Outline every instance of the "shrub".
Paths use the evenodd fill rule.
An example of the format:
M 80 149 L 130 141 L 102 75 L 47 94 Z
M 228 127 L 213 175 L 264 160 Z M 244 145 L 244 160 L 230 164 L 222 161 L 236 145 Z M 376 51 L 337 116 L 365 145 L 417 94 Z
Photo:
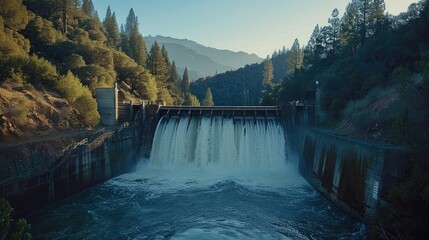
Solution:
M 79 79 L 76 77 L 69 71 L 66 75 L 61 78 L 57 87 L 57 88 L 60 93 L 77 111 L 78 119 L 83 123 L 89 126 L 93 127 L 99 123 L 100 116 L 97 110 L 97 105 L 95 100 L 92 96 L 90 91 L 88 87 L 82 85 Z
M 78 98 L 83 94 L 83 86 L 79 79 L 76 77 L 69 71 L 65 76 L 61 77 L 58 83 L 57 88 L 60 94 L 71 104 L 73 104 L 76 100 Z
M 11 216 L 13 209 L 7 200 L 3 198 L 0 198 L 0 239 L 5 239 L 12 234 L 12 238 L 10 239 L 24 239 L 22 240 L 32 239 L 30 232 L 31 225 L 27 224 L 26 220 L 22 218 L 18 219 L 18 220 L 15 226 L 15 230 L 13 233 L 9 232 L 11 228 L 11 224 L 13 220 Z
M 31 55 L 26 63 L 22 67 L 24 72 L 28 77 L 28 82 L 35 84 L 41 83 L 53 89 L 57 84 L 57 79 L 58 77 L 56 67 L 46 60 L 35 55 Z
M 11 119 L 13 123 L 19 126 L 24 126 L 28 119 L 27 116 L 29 109 L 25 101 L 25 99 L 21 98 L 13 98 L 10 102 L 8 114 L 7 114 Z
M 87 88 L 86 88 L 83 94 L 78 98 L 76 100 L 73 105 L 73 107 L 75 107 L 78 112 L 78 117 L 81 122 L 92 127 L 96 126 L 99 122 L 100 118 L 100 116 L 97 110 L 97 104 L 95 100 L 91 95 L 91 94 Z

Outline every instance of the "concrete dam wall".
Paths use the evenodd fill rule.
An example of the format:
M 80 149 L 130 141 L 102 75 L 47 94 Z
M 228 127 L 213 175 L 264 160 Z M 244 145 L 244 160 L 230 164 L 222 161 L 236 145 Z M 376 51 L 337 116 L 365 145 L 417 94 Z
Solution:
M 96 135 L 91 139 L 84 141 L 68 151 L 64 155 L 42 171 L 40 170 L 33 174 L 17 176 L 6 179 L 0 182 L 0 195 L 7 198 L 15 209 L 17 214 L 22 214 L 35 209 L 38 209 L 50 203 L 52 203 L 114 177 L 132 170 L 138 160 L 138 126 L 132 126 L 111 131 L 106 131 Z
M 71 149 L 44 169 L 39 169 L 32 174 L 8 178 L 0 182 L 0 195 L 8 199 L 17 211 L 24 213 L 66 197 L 114 177 L 132 170 L 140 157 L 149 157 L 155 132 L 161 118 L 172 119 L 186 118 L 200 121 L 202 118 L 243 120 L 256 122 L 265 121 L 270 118 L 281 119 L 285 127 L 286 144 L 292 152 L 297 153 L 300 172 L 312 186 L 336 204 L 354 216 L 369 222 L 375 222 L 378 208 L 385 204 L 384 200 L 389 190 L 398 183 L 407 164 L 409 155 L 406 148 L 391 145 L 354 139 L 346 136 L 342 136 L 326 130 L 309 127 L 314 116 L 305 113 L 307 108 L 302 107 L 301 111 L 296 106 L 291 110 L 274 107 L 219 107 L 215 108 L 199 107 L 160 107 L 156 105 L 148 105 L 139 113 L 138 122 L 134 125 L 100 133 Z
M 335 134 L 329 131 L 306 127 L 295 127 L 287 129 L 288 134 L 287 138 L 289 142 L 291 149 L 298 154 L 300 171 L 310 184 L 332 201 L 345 210 L 354 216 L 371 223 L 376 221 L 378 207 L 385 205 L 384 199 L 389 190 L 398 183 L 405 165 L 406 165 L 407 153 L 405 148 L 391 145 L 354 139 L 348 137 Z

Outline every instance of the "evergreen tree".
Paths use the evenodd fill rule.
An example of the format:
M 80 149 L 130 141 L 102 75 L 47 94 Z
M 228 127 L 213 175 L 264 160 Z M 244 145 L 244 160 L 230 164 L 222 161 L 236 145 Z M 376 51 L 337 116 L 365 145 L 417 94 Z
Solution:
M 103 25 L 105 29 L 107 34 L 107 38 L 109 46 L 115 49 L 118 49 L 120 44 L 121 37 L 119 31 L 118 25 L 116 19 L 115 12 L 111 13 L 111 11 L 110 6 L 109 6 L 106 13 L 106 16 L 103 22 Z
M 147 51 L 146 44 L 143 37 L 138 30 L 138 20 L 134 13 L 132 7 L 127 18 L 126 24 L 124 30 L 121 29 L 122 39 L 123 39 L 121 47 L 124 52 L 138 63 L 139 65 L 146 66 L 147 56 Z
M 186 67 L 183 74 L 182 83 L 182 93 L 186 95 L 189 91 L 190 81 L 187 68 Z
M 385 8 L 384 0 L 353 0 L 348 6 L 342 20 L 342 43 L 346 42 L 350 49 L 354 50 L 359 47 L 364 45 L 367 38 L 376 35 L 382 28 L 385 18 L 384 14 Z
M 188 106 L 199 106 L 201 105 L 200 102 L 197 97 L 193 95 L 190 93 L 186 93 L 185 96 L 185 100 L 183 104 L 183 105 Z
M 68 19 L 73 19 L 73 17 L 76 13 L 76 11 L 80 6 L 80 1 L 78 0 L 54 0 L 53 2 L 55 10 L 56 8 L 61 14 L 62 24 L 61 29 L 64 34 L 67 34 Z
M 203 102 L 203 106 L 214 106 L 214 103 L 212 93 L 210 88 L 207 88 L 206 95 L 205 93 L 205 98 Z
M 288 55 L 287 62 L 288 74 L 295 74 L 297 70 L 301 69 L 303 62 L 303 53 L 300 47 L 298 39 L 295 39 L 295 40 Z
M 355 4 L 349 3 L 347 7 L 343 17 L 341 21 L 340 42 L 342 46 L 346 53 L 350 53 L 354 51 L 358 46 L 360 42 L 359 38 L 359 34 L 358 30 L 359 28 L 357 18 L 358 20 L 358 12 L 357 8 Z
M 320 55 L 320 57 L 325 58 L 333 51 L 333 42 L 331 37 L 332 35 L 332 27 L 330 26 L 324 26 L 320 31 L 320 32 L 317 39 L 316 47 L 317 51 Z
M 328 22 L 330 25 L 328 36 L 328 42 L 330 43 L 331 47 L 331 52 L 335 54 L 339 45 L 339 35 L 341 22 L 338 16 L 339 16 L 339 12 L 338 9 L 335 8 L 332 13 L 331 16 L 331 17 L 328 21 Z
M 83 12 L 89 16 L 92 17 L 96 17 L 96 12 L 94 8 L 94 6 L 92 0 L 83 0 L 82 2 L 82 6 L 81 8 L 82 12 Z
M 371 36 L 376 35 L 383 31 L 386 20 L 386 16 L 384 15 L 385 9 L 385 5 L 384 0 L 373 0 L 370 13 L 369 12 L 368 21 L 368 35 Z
M 125 32 L 128 37 L 132 34 L 131 33 L 134 29 L 138 29 L 138 19 L 135 15 L 133 8 L 131 8 L 127 17 L 125 27 Z
M 167 78 L 168 72 L 168 65 L 166 65 L 165 57 L 160 48 L 157 42 L 158 41 L 155 41 L 151 48 L 148 59 L 148 68 L 152 75 L 154 75 L 157 80 L 161 82 L 165 82 Z
M 166 66 L 170 66 L 170 62 L 169 58 L 168 53 L 164 44 L 163 43 L 161 50 L 162 55 L 164 59 L 165 64 Z
M 179 81 L 179 75 L 178 75 L 176 66 L 175 61 L 173 61 L 169 70 L 169 77 L 167 81 L 170 83 L 178 83 Z
M 125 29 L 123 24 L 121 24 L 120 31 L 120 49 L 125 53 L 127 53 L 129 50 L 129 40 L 125 32 Z
M 320 32 L 319 25 L 316 25 L 304 50 L 304 59 L 306 63 L 305 65 L 309 65 L 311 61 L 312 62 L 313 62 L 318 58 L 319 54 L 316 47 L 317 45 L 317 39 L 319 36 Z
M 262 84 L 266 87 L 268 87 L 272 85 L 272 81 L 274 77 L 273 70 L 273 65 L 271 60 L 265 60 L 264 63 L 263 77 Z
M 131 30 L 128 41 L 128 50 L 127 54 L 139 64 L 139 65 L 146 66 L 147 56 L 147 51 L 145 42 L 143 38 L 136 28 L 135 28 Z
M 174 100 L 171 95 L 166 88 L 160 88 L 158 94 L 158 101 L 163 101 L 168 107 L 168 105 L 172 105 L 174 104 Z

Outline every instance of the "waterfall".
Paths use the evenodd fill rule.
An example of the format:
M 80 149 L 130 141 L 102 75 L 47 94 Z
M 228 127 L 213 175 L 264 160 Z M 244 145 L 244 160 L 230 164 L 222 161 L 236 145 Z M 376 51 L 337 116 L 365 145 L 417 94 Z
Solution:
M 285 148 L 285 140 L 283 126 L 274 118 L 262 118 L 258 119 L 250 118 L 242 118 L 236 119 L 232 118 L 212 117 L 193 117 L 183 116 L 181 117 L 163 117 L 159 122 L 154 136 L 150 160 L 151 164 L 162 166 L 168 164 L 194 165 L 197 167 L 204 167 L 211 164 L 223 166 L 243 168 L 275 168 L 283 165 L 286 159 Z

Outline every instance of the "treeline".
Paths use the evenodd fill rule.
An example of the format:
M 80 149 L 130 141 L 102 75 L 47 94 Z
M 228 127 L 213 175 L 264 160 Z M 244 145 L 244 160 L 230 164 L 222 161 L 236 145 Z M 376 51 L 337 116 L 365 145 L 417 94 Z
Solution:
M 315 82 L 319 80 L 322 94 L 321 99 L 322 108 L 327 111 L 330 120 L 339 120 L 342 116 L 342 112 L 349 101 L 365 97 L 374 87 L 383 87 L 394 85 L 392 73 L 400 67 L 416 71 L 414 64 L 422 59 L 421 55 L 427 50 L 427 39 L 425 35 L 427 20 L 424 16 L 426 13 L 424 9 L 425 3 L 421 2 L 411 5 L 409 11 L 405 14 L 395 17 L 386 14 L 383 0 L 353 0 L 347 7 L 344 15 L 340 20 L 337 8 L 333 12 L 327 26 L 322 27 L 316 26 L 307 45 L 300 50 L 303 56 L 300 66 L 295 69 L 288 68 L 289 75 L 282 83 L 273 101 L 280 101 L 300 100 L 304 99 L 306 91 L 312 90 L 316 88 Z
M 99 116 L 96 110 L 96 103 L 93 96 L 96 87 L 111 87 L 116 83 L 125 82 L 131 89 L 130 96 L 136 99 L 144 99 L 152 101 L 163 101 L 169 104 L 180 104 L 184 103 L 186 96 L 174 63 L 169 60 L 166 50 L 155 43 L 148 53 L 144 40 L 138 29 L 138 19 L 131 8 L 125 25 L 119 28 L 115 14 L 108 7 L 104 21 L 100 20 L 91 0 L 7 0 L 0 3 L 0 81 L 3 85 L 18 86 L 31 86 L 37 89 L 48 89 L 59 93 L 69 101 L 70 107 L 74 109 L 84 124 L 94 126 L 98 123 Z M 66 88 L 60 83 L 64 80 L 77 81 L 72 88 Z M 71 92 L 74 94 L 81 93 L 81 96 L 70 98 Z
M 288 52 L 287 77 L 273 88 L 272 92 L 267 91 L 263 99 L 271 104 L 286 104 L 290 101 L 305 100 L 307 93 L 316 89 L 316 80 L 320 85 L 320 107 L 327 115 L 319 117 L 326 125 L 353 134 L 370 136 L 374 138 L 408 146 L 412 154 L 409 173 L 405 168 L 406 174 L 397 188 L 390 192 L 382 195 L 388 206 L 381 210 L 377 231 L 371 233 L 373 238 L 396 239 L 420 239 L 426 237 L 429 212 L 429 160 L 429 10 L 429 1 L 421 1 L 410 6 L 408 11 L 397 16 L 387 15 L 383 0 L 352 0 L 345 10 L 344 14 L 340 19 L 338 10 L 334 9 L 327 25 L 322 27 L 316 26 L 310 39 L 305 47 L 297 47 L 297 40 Z
M 263 63 L 257 64 L 247 65 L 237 70 L 224 73 L 203 79 L 199 79 L 196 81 L 191 83 L 190 90 L 194 94 L 200 99 L 204 99 L 207 89 L 210 88 L 212 92 L 216 105 L 258 105 L 263 95 L 262 91 L 263 87 L 262 81 L 263 75 Z M 286 61 L 287 55 L 284 53 L 274 57 L 271 59 L 273 66 L 273 83 L 279 83 L 286 75 Z
M 397 16 L 392 16 L 385 12 L 384 0 L 351 0 L 341 18 L 338 8 L 333 10 L 326 26 L 316 26 L 307 44 L 302 47 L 297 38 L 290 48 L 274 54 L 263 62 L 205 79 L 200 79 L 191 85 L 191 91 L 199 97 L 203 96 L 204 89 L 210 87 L 219 105 L 243 105 L 250 104 L 283 105 L 295 100 L 305 100 L 308 93 L 316 90 L 318 81 L 320 88 L 320 107 L 323 114 L 319 118 L 325 125 L 352 134 L 361 135 L 408 146 L 412 153 L 410 170 L 397 188 L 389 193 L 383 193 L 383 197 L 389 205 L 380 217 L 379 228 L 372 236 L 390 239 L 420 239 L 426 237 L 429 212 L 429 157 L 429 2 L 424 0 L 410 5 L 408 11 Z

